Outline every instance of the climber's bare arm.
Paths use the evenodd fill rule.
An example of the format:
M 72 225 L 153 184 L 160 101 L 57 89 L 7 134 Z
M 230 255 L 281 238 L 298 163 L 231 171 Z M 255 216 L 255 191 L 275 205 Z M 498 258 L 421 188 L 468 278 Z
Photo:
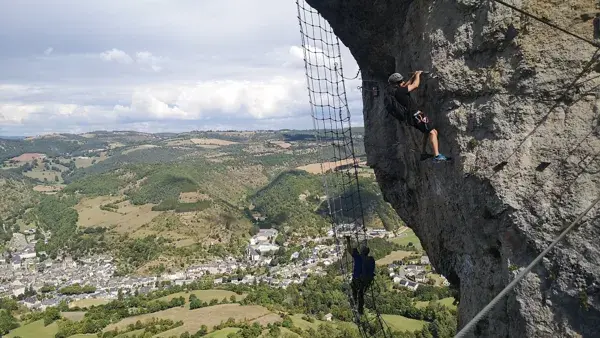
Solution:
M 407 86 L 408 91 L 410 92 L 417 88 L 420 84 L 420 77 L 421 71 L 418 71 L 413 75 L 414 79 L 411 79 L 411 80 Z

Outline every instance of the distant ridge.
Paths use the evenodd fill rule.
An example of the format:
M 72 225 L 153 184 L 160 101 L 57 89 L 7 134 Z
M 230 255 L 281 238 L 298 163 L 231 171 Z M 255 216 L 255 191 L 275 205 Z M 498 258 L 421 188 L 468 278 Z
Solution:
M 22 140 L 26 138 L 26 136 L 0 136 L 0 139 L 17 140 Z

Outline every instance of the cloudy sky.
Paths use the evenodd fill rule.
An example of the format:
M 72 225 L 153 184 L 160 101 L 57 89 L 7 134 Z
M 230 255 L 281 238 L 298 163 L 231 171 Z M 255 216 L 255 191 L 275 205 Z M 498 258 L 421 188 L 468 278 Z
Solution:
M 83 132 L 95 130 L 179 131 L 211 129 L 247 129 L 312 128 L 295 0 L 221 0 L 217 1 L 179 0 L 0 0 L 0 135 L 32 135 L 56 132 Z M 359 80 L 345 81 L 354 125 L 362 125 Z M 354 77 L 358 68 L 348 50 L 342 44 L 342 58 L 346 77 Z

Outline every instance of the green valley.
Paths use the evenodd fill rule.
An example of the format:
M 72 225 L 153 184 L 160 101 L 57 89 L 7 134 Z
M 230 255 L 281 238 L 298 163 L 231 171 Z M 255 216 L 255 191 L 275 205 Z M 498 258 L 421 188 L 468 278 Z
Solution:
M 396 337 L 430 337 L 433 332 L 447 332 L 438 337 L 450 337 L 456 310 L 444 278 L 432 271 L 417 238 L 381 196 L 372 171 L 360 157 L 356 163 L 356 177 L 349 161 L 321 164 L 312 132 L 283 130 L 255 132 L 193 132 L 177 134 L 157 134 L 101 131 L 79 135 L 59 134 L 4 142 L 0 172 L 0 215 L 5 268 L 0 276 L 7 286 L 0 290 L 0 330 L 9 337 L 82 337 L 121 338 L 176 337 L 358 337 L 340 274 L 339 250 L 332 235 L 332 223 L 352 225 L 360 218 L 355 206 L 361 203 L 372 255 L 377 261 L 379 290 L 378 306 Z M 327 214 L 331 202 L 342 210 L 332 221 Z M 373 316 L 374 299 L 366 299 L 367 317 Z M 348 255 L 342 255 L 342 261 L 352 261 Z M 353 134 L 362 135 L 359 127 Z

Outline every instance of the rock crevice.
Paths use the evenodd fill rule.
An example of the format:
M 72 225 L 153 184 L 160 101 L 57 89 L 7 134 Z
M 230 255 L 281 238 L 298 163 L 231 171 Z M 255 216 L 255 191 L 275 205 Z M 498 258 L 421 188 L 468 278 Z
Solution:
M 595 48 L 492 1 L 458 0 L 378 0 L 307 0 L 331 25 L 335 33 L 351 51 L 361 69 L 363 88 L 378 87 L 383 94 L 388 75 L 395 71 L 405 74 L 420 69 L 432 71 L 431 76 L 424 76 L 416 93 L 417 100 L 434 122 L 440 134 L 440 151 L 455 158 L 452 163 L 436 164 L 418 159 L 422 135 L 416 130 L 399 123 L 385 112 L 382 96 L 363 90 L 366 153 L 385 198 L 420 238 L 435 268 L 460 290 L 459 327 L 463 326 L 495 296 L 557 236 L 565 225 L 576 218 L 600 193 L 600 130 L 599 107 L 600 69 Z M 587 215 L 583 224 L 558 246 L 506 297 L 469 334 L 478 337 L 600 337 L 600 206 Z M 589 14 L 597 11 L 590 0 L 513 0 L 511 4 L 591 38 L 592 28 Z M 577 78 L 576 82 L 565 95 L 564 90 Z

